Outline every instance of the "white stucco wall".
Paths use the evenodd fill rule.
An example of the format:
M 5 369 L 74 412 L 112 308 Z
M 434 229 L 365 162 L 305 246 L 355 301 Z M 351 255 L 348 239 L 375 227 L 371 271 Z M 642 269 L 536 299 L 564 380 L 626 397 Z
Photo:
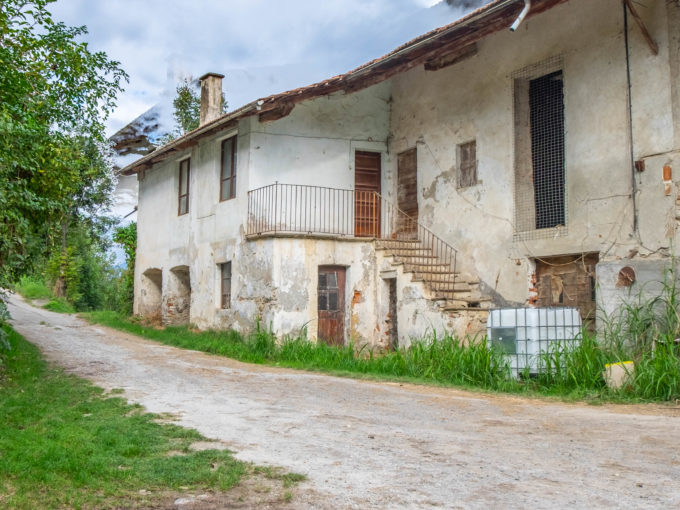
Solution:
M 649 2 L 650 8 L 638 7 L 661 50 L 654 57 L 631 17 L 630 34 L 634 145 L 635 159 L 646 159 L 646 171 L 636 175 L 639 232 L 633 232 L 633 217 L 626 63 L 621 3 L 616 0 L 572 0 L 524 22 L 517 32 L 502 31 L 481 41 L 477 55 L 458 64 L 433 72 L 419 67 L 393 78 L 392 155 L 417 146 L 420 220 L 459 250 L 464 271 L 481 278 L 484 288 L 502 302 L 525 304 L 534 257 L 597 251 L 602 259 L 625 257 L 634 248 L 643 256 L 668 248 L 675 231 L 675 192 L 666 197 L 661 176 L 663 164 L 675 164 L 675 179 L 680 178 L 680 162 L 673 139 L 674 127 L 671 105 L 672 92 L 669 59 L 668 28 L 665 1 Z M 556 56 L 561 56 L 564 83 L 567 204 L 566 209 L 568 234 L 520 241 L 514 239 L 514 157 L 513 72 Z M 473 139 L 477 139 L 478 185 L 463 189 L 456 188 L 456 145 Z M 396 157 L 391 157 L 391 172 L 396 173 Z
M 299 103 L 286 118 L 262 123 L 255 115 L 240 121 L 238 127 L 201 140 L 198 145 L 142 174 L 140 186 L 135 312 L 145 310 L 142 273 L 153 268 L 163 271 L 163 293 L 171 292 L 168 270 L 181 266 L 189 266 L 191 291 L 190 321 L 200 327 L 230 327 L 246 333 L 259 321 L 279 334 L 297 334 L 303 327 L 316 337 L 316 278 L 319 264 L 347 266 L 345 338 L 386 346 L 388 301 L 385 273 L 397 276 L 399 342 L 403 345 L 427 332 L 476 331 L 484 313 L 443 313 L 426 289 L 365 242 L 293 238 L 245 239 L 249 191 L 275 182 L 350 189 L 354 187 L 354 151 L 373 150 L 382 154 L 382 195 L 390 199 L 395 196 L 397 155 L 404 150 L 417 147 L 419 220 L 459 250 L 459 268 L 465 277 L 481 280 L 481 290 L 499 305 L 528 303 L 535 258 L 586 252 L 599 252 L 598 274 L 601 300 L 618 295 L 613 279 L 620 265 L 632 258 L 646 279 L 659 271 L 678 230 L 676 197 L 680 188 L 679 118 L 680 112 L 680 39 L 673 31 L 680 21 L 680 5 L 656 0 L 638 8 L 660 49 L 654 57 L 631 18 L 629 29 L 634 159 L 645 161 L 645 171 L 635 174 L 638 229 L 634 232 L 627 79 L 622 6 L 618 0 L 571 0 L 524 22 L 517 32 L 502 31 L 479 41 L 476 56 L 437 71 L 426 71 L 420 66 L 353 95 L 340 93 Z M 513 72 L 553 57 L 561 57 L 565 101 L 566 228 L 535 240 L 515 237 Z M 234 134 L 238 135 L 237 198 L 219 203 L 220 141 Z M 463 190 L 456 187 L 456 146 L 473 139 L 477 142 L 478 184 Z M 190 213 L 177 217 L 178 161 L 192 157 Z M 226 311 L 219 308 L 219 263 L 232 261 L 232 307 Z M 670 194 L 666 194 L 661 170 L 668 164 L 674 171 Z

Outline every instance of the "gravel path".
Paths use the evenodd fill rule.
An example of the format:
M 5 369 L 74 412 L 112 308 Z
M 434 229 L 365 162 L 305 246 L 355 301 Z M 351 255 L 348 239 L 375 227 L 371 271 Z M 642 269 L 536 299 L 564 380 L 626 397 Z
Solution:
M 174 413 L 179 423 L 225 443 L 239 459 L 282 466 L 310 477 L 298 490 L 295 506 L 311 508 L 680 508 L 680 409 L 676 406 L 594 406 L 566 404 L 395 383 L 375 383 L 246 364 L 206 354 L 169 347 L 62 315 L 35 308 L 12 296 L 10 308 L 14 327 L 54 362 L 104 388 L 123 388 L 127 398 L 156 413 Z

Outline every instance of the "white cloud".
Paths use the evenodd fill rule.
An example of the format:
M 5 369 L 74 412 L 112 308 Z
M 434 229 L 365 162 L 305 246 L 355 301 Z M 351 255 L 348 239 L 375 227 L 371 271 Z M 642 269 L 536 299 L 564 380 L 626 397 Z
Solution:
M 55 18 L 70 25 L 87 25 L 89 33 L 86 39 L 92 49 L 105 51 L 112 59 L 120 61 L 131 80 L 108 124 L 111 133 L 162 99 L 163 91 L 173 91 L 175 78 L 168 79 L 168 71 L 197 77 L 208 71 L 226 73 L 225 88 L 230 107 L 234 108 L 262 96 L 311 83 L 349 70 L 367 61 L 380 56 L 406 41 L 432 28 L 451 22 L 463 13 L 441 4 L 428 9 L 436 0 L 291 0 L 276 2 L 269 0 L 226 1 L 196 0 L 189 2 L 181 0 L 105 0 L 61 0 L 50 6 Z

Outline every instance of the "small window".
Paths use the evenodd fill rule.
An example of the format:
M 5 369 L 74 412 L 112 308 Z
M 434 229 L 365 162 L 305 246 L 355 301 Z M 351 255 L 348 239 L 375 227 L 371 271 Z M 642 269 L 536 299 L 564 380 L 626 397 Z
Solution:
M 222 141 L 221 148 L 221 166 L 220 189 L 220 202 L 235 198 L 236 188 L 236 156 L 237 152 L 236 145 L 236 135 Z
M 227 262 L 220 265 L 221 275 L 221 308 L 226 309 L 230 308 L 231 300 L 231 281 L 232 279 L 231 262 Z
M 190 176 L 190 159 L 186 159 L 180 162 L 179 171 L 179 186 L 178 215 L 182 215 L 188 213 L 189 209 L 189 198 Z
M 472 186 L 477 184 L 477 168 L 476 145 L 476 139 L 458 146 L 458 173 L 457 178 L 458 188 L 463 188 Z

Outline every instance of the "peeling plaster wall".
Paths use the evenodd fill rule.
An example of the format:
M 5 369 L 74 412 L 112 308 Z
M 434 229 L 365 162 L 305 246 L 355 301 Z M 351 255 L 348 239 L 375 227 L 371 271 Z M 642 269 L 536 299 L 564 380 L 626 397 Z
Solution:
M 633 19 L 629 17 L 635 159 L 645 159 L 647 170 L 636 175 L 639 233 L 633 233 L 633 214 L 626 69 L 622 6 L 619 0 L 573 0 L 523 22 L 517 32 L 502 31 L 480 41 L 477 55 L 453 66 L 432 72 L 419 67 L 392 79 L 393 106 L 391 151 L 395 154 L 417 146 L 420 221 L 459 249 L 463 274 L 480 277 L 484 289 L 509 304 L 523 304 L 527 302 L 534 257 L 598 251 L 602 260 L 615 260 L 631 253 L 657 258 L 665 256 L 671 239 L 676 236 L 676 184 L 666 196 L 662 176 L 663 165 L 672 165 L 674 182 L 680 182 L 680 156 L 674 136 L 680 119 L 673 116 L 672 99 L 677 96 L 678 66 L 671 65 L 678 57 L 678 38 L 675 34 L 669 51 L 669 30 L 680 30 L 676 11 L 674 27 L 666 9 L 678 11 L 676 3 L 657 0 L 636 7 L 659 46 L 659 56 L 653 56 Z M 512 72 L 555 56 L 562 56 L 564 77 L 567 222 L 568 234 L 540 239 L 514 241 L 514 132 Z M 463 189 L 456 189 L 456 146 L 473 139 L 477 141 L 478 185 Z M 390 173 L 396 175 L 396 158 L 391 159 Z
M 288 116 L 273 122 L 259 123 L 255 117 L 251 118 L 250 168 L 251 173 L 250 190 L 277 182 L 287 184 L 302 184 L 347 189 L 354 189 L 354 149 L 369 150 L 386 153 L 389 127 L 391 84 L 385 82 L 349 95 L 338 93 L 298 104 Z
M 311 336 L 316 336 L 316 290 L 318 265 L 335 264 L 347 266 L 347 321 L 345 328 L 347 337 L 373 341 L 375 334 L 375 267 L 373 251 L 365 242 L 355 242 L 279 239 L 261 239 L 253 241 L 245 240 L 249 190 L 279 182 L 354 189 L 354 150 L 381 151 L 383 168 L 388 165 L 387 146 L 389 126 L 391 84 L 387 82 L 349 95 L 340 93 L 298 104 L 288 116 L 276 121 L 261 124 L 256 116 L 240 120 L 237 131 L 225 131 L 200 141 L 198 145 L 142 174 L 140 178 L 140 188 L 136 282 L 135 314 L 145 310 L 141 296 L 142 273 L 149 268 L 161 268 L 163 279 L 163 321 L 174 321 L 169 312 L 168 299 L 176 295 L 169 270 L 178 266 L 188 266 L 191 285 L 189 322 L 201 328 L 217 327 L 249 332 L 259 320 L 264 327 L 273 327 L 278 334 L 295 334 L 306 325 Z M 237 198 L 219 203 L 220 142 L 237 133 Z M 191 157 L 190 203 L 188 214 L 177 216 L 178 164 L 184 157 Z M 232 262 L 231 304 L 229 308 L 220 309 L 220 263 Z

